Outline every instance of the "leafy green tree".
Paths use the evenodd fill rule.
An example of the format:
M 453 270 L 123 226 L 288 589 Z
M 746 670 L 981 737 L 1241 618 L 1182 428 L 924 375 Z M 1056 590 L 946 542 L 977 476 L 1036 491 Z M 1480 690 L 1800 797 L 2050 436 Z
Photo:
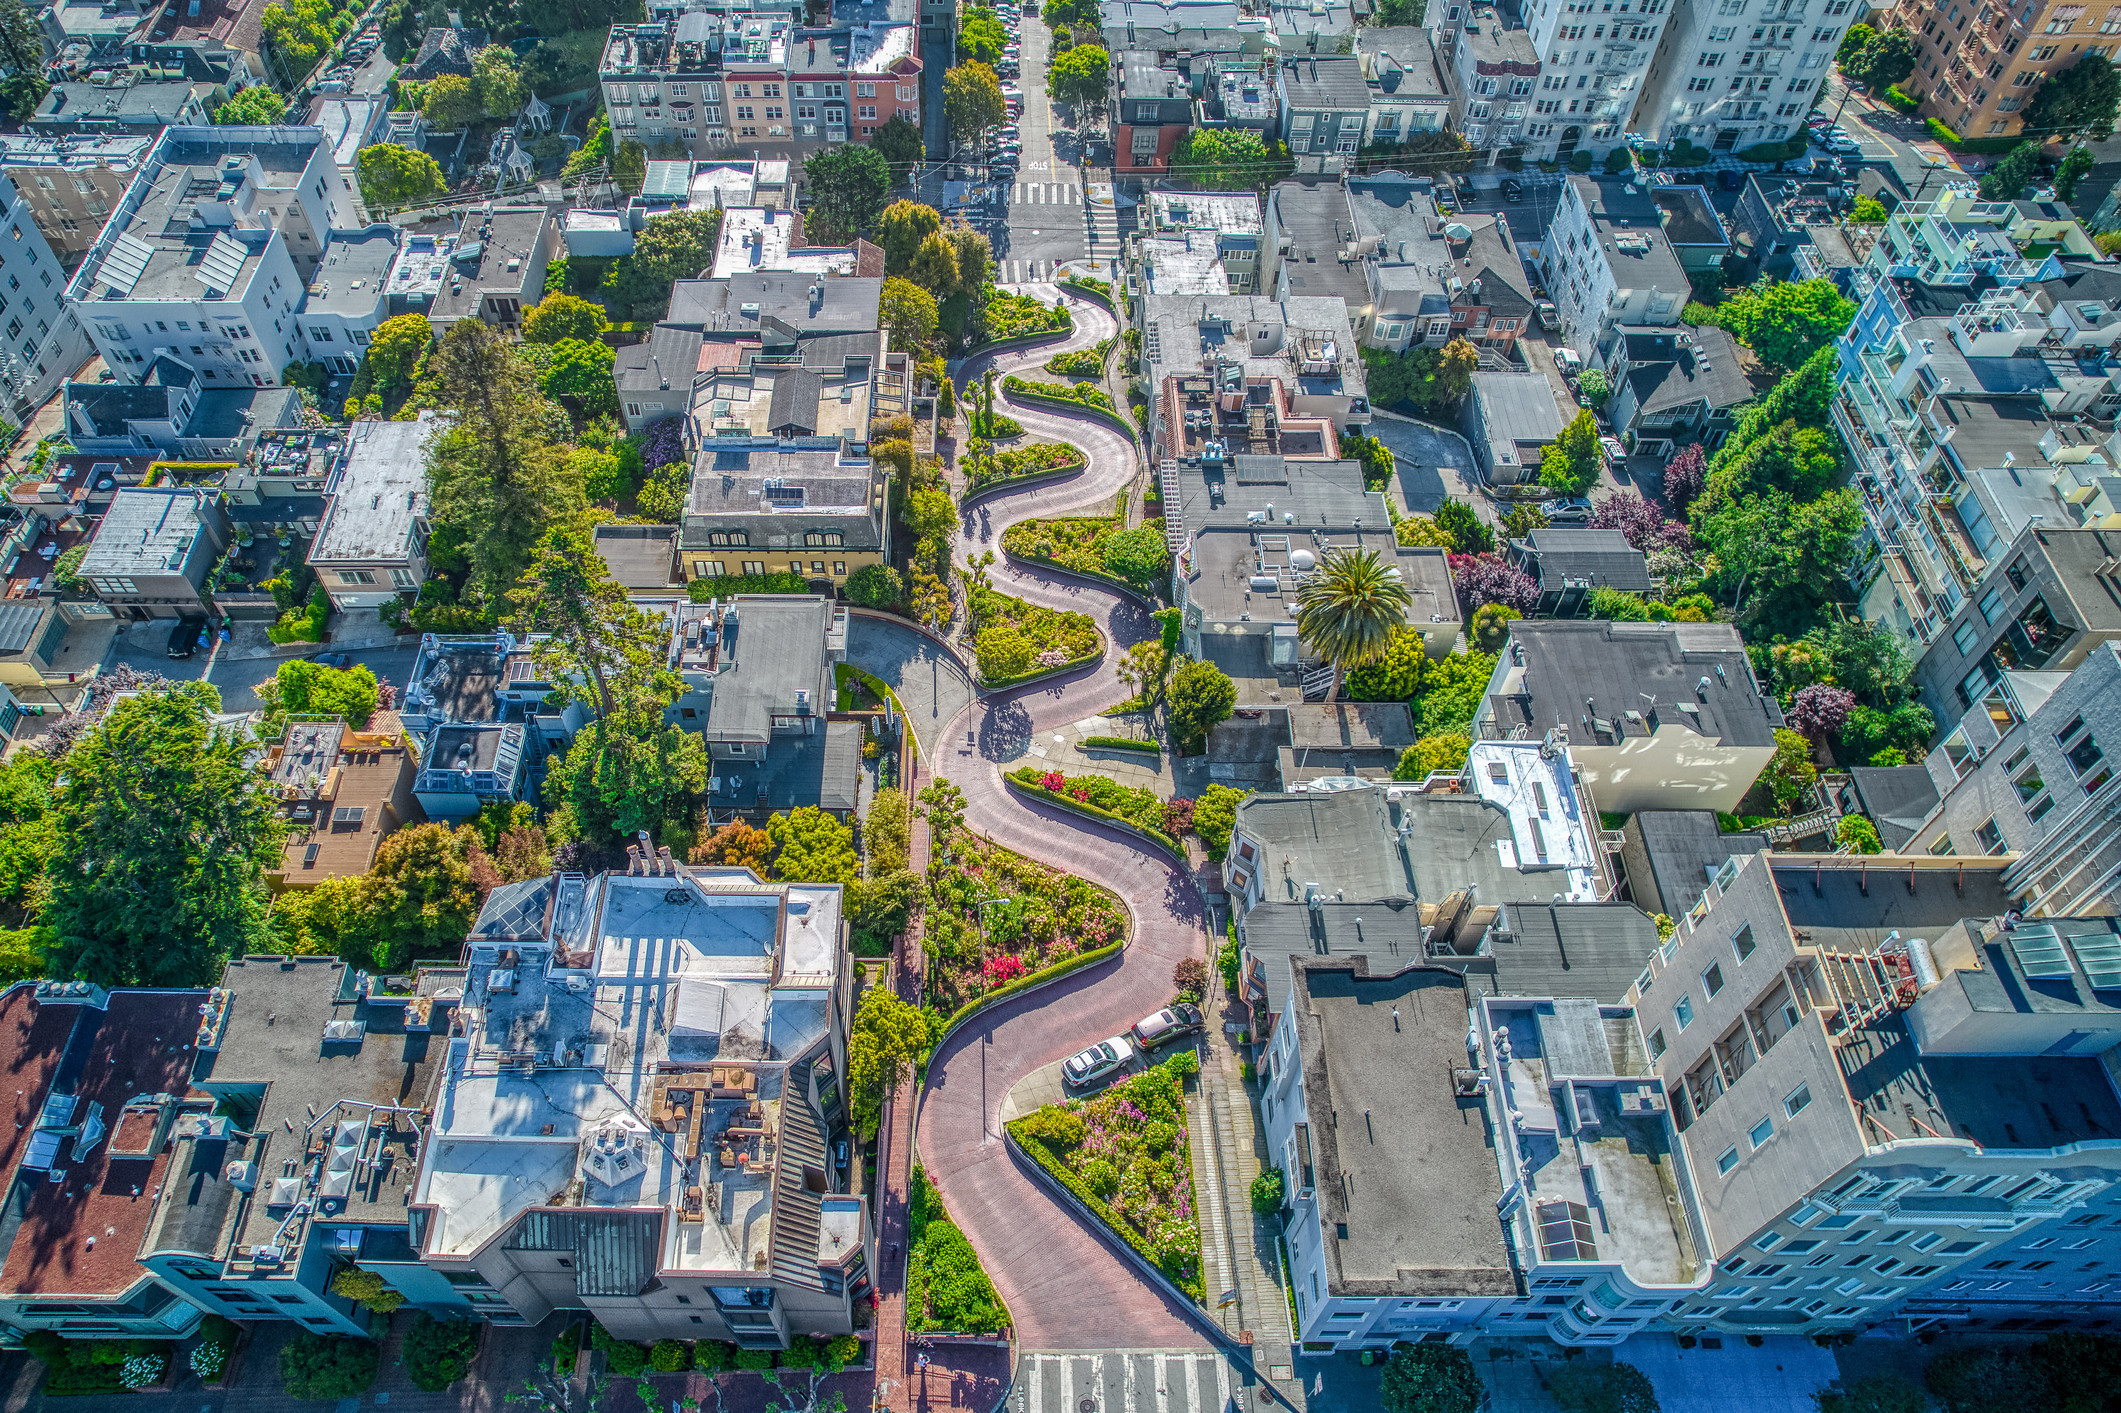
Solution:
M 1346 685 L 1349 697 L 1356 701 L 1403 701 L 1412 697 L 1419 689 L 1427 668 L 1426 646 L 1420 633 L 1409 627 L 1393 631 L 1384 656 L 1349 672 Z
M 260 18 L 262 32 L 269 50 L 278 60 L 282 81 L 292 88 L 314 67 L 332 38 L 333 7 L 329 0 L 276 0 L 266 6 Z
M 357 730 L 365 729 L 378 703 L 378 682 L 371 668 L 360 663 L 341 670 L 303 659 L 282 662 L 273 679 L 255 690 L 265 708 L 265 737 L 277 737 L 280 723 L 288 716 L 328 716 L 340 718 Z
M 1245 792 L 1212 782 L 1197 797 L 1192 829 L 1201 840 L 1212 858 L 1220 860 L 1226 852 L 1234 826 L 1236 806 L 1245 798 Z
M 221 704 L 210 684 L 187 683 L 119 700 L 66 757 L 64 781 L 55 790 L 56 855 L 75 862 L 52 872 L 46 917 L 56 934 L 55 971 L 108 985 L 199 986 L 213 983 L 228 956 L 254 949 L 268 938 L 262 871 L 277 861 L 286 829 L 261 773 L 252 769 L 248 733 L 217 727 L 208 718 Z
M 446 132 L 454 132 L 477 121 L 484 110 L 471 79 L 455 74 L 441 74 L 427 85 L 422 114 L 436 129 Z
M 960 289 L 960 283 L 955 246 L 939 232 L 930 235 L 923 241 L 906 271 L 907 280 L 937 297 L 946 298 Z
M 284 119 L 287 109 L 286 100 L 271 88 L 261 84 L 240 91 L 213 112 L 212 121 L 218 125 L 239 125 L 266 126 L 279 124 Z M 8 0 L 9 4 L 20 0 Z
M 1394 770 L 1393 779 L 1418 782 L 1437 772 L 1460 770 L 1464 765 L 1470 750 L 1470 738 L 1464 734 L 1446 733 L 1423 738 L 1406 748 Z
M 850 1028 L 847 1051 L 850 1114 L 859 1132 L 872 1136 L 876 1131 L 884 1101 L 903 1084 L 933 1043 L 929 1018 L 922 1010 L 900 999 L 890 988 L 878 986 L 864 991 Z
M 2101 142 L 2113 134 L 2117 105 L 2121 100 L 2121 78 L 2101 55 L 2088 54 L 2069 69 L 2053 74 L 2035 92 L 2025 111 L 2025 131 L 2067 137 L 2088 137 Z
M 358 1396 L 374 1385 L 379 1366 L 379 1346 L 368 1340 L 337 1337 L 302 1331 L 292 1336 L 280 1349 L 278 1372 L 287 1396 L 300 1400 L 334 1401 Z
M 1484 696 L 1495 667 L 1496 655 L 1478 651 L 1454 652 L 1428 666 L 1420 693 L 1412 703 L 1418 739 L 1444 734 L 1467 734 L 1474 716 Z
M 586 525 L 562 522 L 543 535 L 512 597 L 519 611 L 511 626 L 522 633 L 539 634 L 534 652 L 563 699 L 579 701 L 597 715 L 548 775 L 547 798 L 568 801 L 575 825 L 588 837 L 603 839 L 663 828 L 669 821 L 686 817 L 685 802 L 707 784 L 707 757 L 700 737 L 664 721 L 666 707 L 685 691 L 682 680 L 667 668 L 662 622 L 636 609 L 610 575 Z
M 636 505 L 642 515 L 658 523 L 675 525 L 680 523 L 689 498 L 692 468 L 684 462 L 668 463 L 648 473 L 636 496 Z
M 863 567 L 848 578 L 846 586 L 848 601 L 856 606 L 881 610 L 894 610 L 902 604 L 905 591 L 903 578 L 891 566 L 876 564 Z
M 2071 149 L 2060 165 L 2055 180 L 2055 189 L 2058 199 L 2066 203 L 2074 202 L 2077 188 L 2083 177 L 2089 173 L 2095 164 L 2095 159 L 2090 149 L 2080 145 Z
M 1749 290 L 1728 300 L 1717 310 L 1719 321 L 1769 365 L 1781 371 L 1797 370 L 1846 330 L 1857 307 L 1843 296 L 1830 280 L 1820 279 L 1769 284 L 1764 291 Z
M 999 60 L 1007 43 L 1007 35 L 994 10 L 979 6 L 966 6 L 961 15 L 957 52 L 960 59 L 991 65 Z
M 1844 72 L 1876 93 L 1881 93 L 1889 86 L 1901 82 L 1914 72 L 1916 57 L 1912 36 L 1902 27 L 1874 33 L 1851 63 L 1844 63 Z
M 1166 714 L 1174 740 L 1187 743 L 1203 740 L 1215 725 L 1230 718 L 1235 706 L 1237 693 L 1234 682 L 1213 662 L 1184 660 L 1171 675 L 1166 690 Z
M 565 293 L 552 293 L 547 295 L 523 316 L 523 337 L 529 343 L 551 344 L 566 340 L 596 340 L 609 326 L 602 308 L 593 302 Z
M 1809 631 L 1801 643 L 1819 667 L 1818 678 L 1853 693 L 1864 702 L 1878 708 L 1891 708 L 1910 694 L 1914 665 L 1896 635 L 1885 627 L 1859 618 L 1842 616 Z
M 1446 496 L 1433 514 L 1434 526 L 1446 537 L 1452 552 L 1463 555 L 1491 554 L 1496 546 L 1494 533 L 1469 504 Z
M 1108 52 L 1097 44 L 1082 44 L 1054 57 L 1049 64 L 1047 84 L 1049 97 L 1056 102 L 1092 109 L 1100 108 L 1106 101 L 1112 65 Z
M 1256 1215 L 1270 1218 L 1278 1214 L 1285 1200 L 1285 1179 L 1281 1169 L 1274 1167 L 1264 1168 L 1257 1174 L 1250 1187 L 1249 1194 L 1250 1204 Z
M 567 397 L 580 407 L 586 417 L 617 412 L 617 394 L 614 374 L 615 350 L 600 341 L 568 338 L 549 345 L 549 362 L 540 378 L 540 389 L 550 397 Z
M 892 118 L 880 125 L 870 139 L 870 143 L 885 159 L 896 181 L 902 183 L 912 168 L 925 160 L 925 147 L 919 126 L 900 113 L 895 113 Z
M 932 207 L 918 202 L 901 199 L 886 207 L 877 224 L 874 241 L 884 250 L 887 275 L 904 275 L 924 242 L 942 229 L 941 217 Z
M 804 175 L 811 194 L 811 205 L 806 215 L 806 230 L 814 244 L 845 244 L 873 229 L 883 210 L 892 183 L 889 165 L 876 148 L 858 145 L 827 147 L 804 160 Z
M 475 55 L 472 85 L 486 116 L 497 119 L 508 117 L 524 106 L 529 90 L 509 48 L 501 45 L 490 45 Z
M 698 277 L 712 265 L 722 221 L 720 210 L 672 212 L 649 219 L 636 237 L 634 252 L 611 265 L 601 289 L 609 306 L 629 312 L 635 318 L 660 317 L 668 303 L 671 289 L 677 279 Z
M 1356 460 L 1362 465 L 1365 488 L 1373 491 L 1384 489 L 1389 483 L 1396 469 L 1396 460 L 1389 448 L 1379 438 L 1344 435 L 1339 438 L 1339 452 L 1342 460 Z
M 1842 749 L 1845 758 L 1877 764 L 1879 754 L 1892 754 L 1900 757 L 1891 764 L 1902 764 L 1921 759 L 1936 728 L 1932 713 L 1918 703 L 1909 702 L 1885 711 L 1859 704 L 1850 711 L 1841 733 Z
M 1736 460 L 1720 467 L 1712 481 L 1712 494 L 1722 500 L 1767 489 L 1784 490 L 1801 502 L 1815 498 L 1838 478 L 1841 462 L 1841 443 L 1831 430 L 1798 424 L 1794 420 L 1783 423 L 1745 446 Z
M 1548 1390 L 1566 1413 L 1660 1413 L 1660 1405 L 1649 1378 L 1636 1366 L 1621 1362 L 1602 1365 L 1578 1362 L 1563 1365 L 1548 1376 Z
M 1837 821 L 1834 836 L 1837 844 L 1852 845 L 1857 854 L 1872 855 L 1882 852 L 1883 846 L 1875 827 L 1869 819 L 1859 815 L 1847 815 Z
M 2023 196 L 2025 189 L 2037 175 L 2042 161 L 2042 144 L 2035 139 L 2021 143 L 1994 165 L 1979 179 L 1979 195 L 1983 201 L 2014 201 Z
M 996 684 L 1029 673 L 1034 656 L 1033 646 L 1020 630 L 1008 623 L 996 623 L 980 629 L 976 641 L 976 660 L 982 680 Z
M 990 130 L 1003 124 L 1007 117 L 1007 109 L 997 76 L 991 67 L 977 62 L 967 62 L 950 69 L 944 76 L 944 103 L 945 121 L 952 140 L 960 145 L 973 143 Z
M 1889 1373 L 1856 1380 L 1847 1389 L 1839 1391 L 1822 1390 L 1814 1396 L 1820 1413 L 1929 1413 L 1931 1402 L 1922 1389 L 1903 1376 Z
M 854 848 L 852 828 L 819 808 L 806 806 L 770 816 L 765 830 L 774 847 L 773 876 L 779 881 L 851 885 L 860 877 L 860 860 Z
M 390 1286 L 380 1274 L 355 1267 L 340 1272 L 331 1282 L 331 1293 L 367 1305 L 378 1314 L 388 1314 L 405 1304 L 405 1296 Z
M 1579 391 L 1589 400 L 1592 410 L 1602 408 L 1611 396 L 1611 389 L 1604 373 L 1596 368 L 1586 368 L 1579 379 Z
M 1478 1413 L 1484 1395 L 1467 1350 L 1458 1346 L 1425 1343 L 1417 1345 L 1402 1345 L 1395 1349 L 1382 1370 L 1379 1398 L 1385 1413 Z
M 1811 757 L 1811 744 L 1798 732 L 1778 728 L 1774 734 L 1776 744 L 1774 753 L 1760 778 L 1786 813 L 1805 797 L 1817 780 L 1818 773 Z
M 1771 490 L 1714 508 L 1696 527 L 1701 544 L 1719 562 L 1718 576 L 1735 596 L 1744 585 L 1740 611 L 1755 622 L 1810 623 L 1818 606 L 1839 594 L 1863 520 L 1852 490 L 1828 491 L 1809 503 L 1798 504 L 1786 492 Z
M 1249 129 L 1199 129 L 1190 130 L 1171 154 L 1171 175 L 1192 181 L 1196 189 L 1214 191 L 1258 191 L 1275 175 L 1273 156 L 1261 135 Z
M 1296 619 L 1301 639 L 1334 667 L 1336 694 L 1348 671 L 1386 656 L 1393 630 L 1404 627 L 1411 595 L 1398 570 L 1376 551 L 1338 547 L 1328 549 L 1318 568 L 1300 581 Z
M 357 173 L 364 199 L 372 208 L 395 209 L 413 205 L 428 197 L 441 194 L 448 188 L 436 160 L 424 152 L 386 143 L 362 148 L 357 157 Z M 265 90 L 245 90 L 244 96 Z
M 477 1354 L 482 1326 L 477 1320 L 437 1319 L 421 1310 L 415 1313 L 404 1344 L 403 1361 L 414 1387 L 426 1392 L 439 1392 L 466 1377 Z
M 51 86 L 44 76 L 46 42 L 43 27 L 22 0 L 0 0 L 0 64 L 9 73 L 5 83 L 0 85 L 0 97 L 9 112 L 20 121 L 32 116 Z
M 1888 213 L 1882 202 L 1873 197 L 1859 196 L 1851 208 L 1848 219 L 1852 224 L 1863 225 L 1882 225 L 1888 220 Z
M 1875 35 L 1876 31 L 1868 24 L 1858 23 L 1850 26 L 1845 33 L 1836 53 L 1836 63 L 1843 71 L 1845 75 L 1849 74 L 1849 63 Z
M 417 312 L 393 317 L 382 322 L 372 337 L 366 360 L 374 385 L 380 389 L 388 389 L 411 381 L 414 371 L 433 338 L 431 326 L 426 316 Z
M 614 183 L 626 194 L 638 194 L 645 180 L 647 154 L 645 144 L 638 140 L 629 138 L 619 141 L 612 156 L 611 174 Z
M 1540 477 L 1542 483 L 1563 496 L 1579 496 L 1595 484 L 1603 467 L 1603 457 L 1596 418 L 1589 409 L 1582 409 L 1562 431 L 1556 443 L 1544 452 Z
M 1498 653 L 1508 638 L 1510 622 L 1523 619 L 1520 611 L 1507 605 L 1490 603 L 1476 610 L 1471 625 L 1471 638 L 1482 652 Z
M 1132 530 L 1116 533 L 1106 537 L 1102 552 L 1105 569 L 1130 583 L 1146 589 L 1157 585 L 1169 565 L 1169 555 L 1162 531 L 1155 524 L 1145 524 Z
M 442 824 L 429 823 L 398 830 L 383 839 L 372 867 L 339 923 L 338 952 L 350 962 L 374 970 L 395 970 L 416 957 L 434 957 L 458 948 L 476 920 L 482 899 L 472 869 L 471 850 L 476 836 L 461 836 Z
M 939 322 L 939 311 L 933 295 L 907 279 L 889 277 L 884 281 L 879 308 L 880 324 L 890 332 L 892 350 L 900 352 L 918 352 L 936 332 Z

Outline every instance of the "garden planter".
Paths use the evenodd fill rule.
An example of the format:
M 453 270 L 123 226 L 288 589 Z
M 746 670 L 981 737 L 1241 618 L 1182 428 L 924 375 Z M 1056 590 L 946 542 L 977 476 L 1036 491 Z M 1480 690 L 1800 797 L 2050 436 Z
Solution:
M 239 1332 L 221 1372 L 215 1379 L 202 1381 L 204 1387 L 210 1390 L 221 1390 L 233 1386 L 239 1376 L 244 1358 L 252 1338 L 250 1329 L 239 1326 Z

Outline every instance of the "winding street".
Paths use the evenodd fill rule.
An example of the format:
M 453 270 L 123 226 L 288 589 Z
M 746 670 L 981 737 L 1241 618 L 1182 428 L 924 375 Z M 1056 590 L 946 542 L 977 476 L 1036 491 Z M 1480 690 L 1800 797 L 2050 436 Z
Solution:
M 952 722 L 930 764 L 963 791 L 968 826 L 1017 851 L 1115 890 L 1133 914 L 1134 936 L 1121 957 L 986 1012 L 954 1033 L 931 1061 L 919 1112 L 918 1147 L 923 1165 L 1013 1313 L 1020 1348 L 1206 1347 L 1210 1342 L 1200 1317 L 1140 1276 L 1108 1237 L 1087 1228 L 1013 1164 L 1000 1137 L 997 1115 L 1003 1095 L 1018 1079 L 1096 1040 L 1118 1033 L 1169 998 L 1174 963 L 1204 954 L 1203 906 L 1194 883 L 1178 865 L 1085 818 L 1011 795 L 1001 780 L 1046 732 L 1107 709 L 1132 695 L 1114 671 L 1120 653 L 1156 629 L 1143 603 L 1103 585 L 1010 564 L 999 556 L 989 571 L 996 588 L 1042 605 L 1090 613 L 1109 636 L 1108 652 L 1096 667 L 972 700 Z M 1086 452 L 1086 470 L 1066 481 L 985 495 L 968 509 L 957 553 L 959 564 L 999 544 L 1004 529 L 1020 521 L 1072 514 L 1109 514 L 1120 491 L 1135 481 L 1134 445 L 1115 429 L 1068 414 L 1011 402 L 1009 410 L 1031 434 L 1077 446 Z M 959 371 L 961 387 L 991 366 L 1038 380 L 1045 359 L 1115 335 L 1114 317 L 1099 306 L 1070 298 L 1077 325 L 1067 341 L 970 358 Z M 1026 290 L 1050 300 L 1059 292 L 1049 285 Z

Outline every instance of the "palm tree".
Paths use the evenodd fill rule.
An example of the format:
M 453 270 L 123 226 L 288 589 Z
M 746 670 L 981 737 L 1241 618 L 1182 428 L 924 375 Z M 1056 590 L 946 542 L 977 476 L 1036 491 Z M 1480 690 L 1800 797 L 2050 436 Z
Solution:
M 1297 623 L 1302 640 L 1336 669 L 1331 701 L 1339 696 L 1347 670 L 1384 658 L 1394 631 L 1404 626 L 1411 597 L 1398 568 L 1370 549 L 1329 548 L 1317 570 L 1301 579 L 1297 599 Z

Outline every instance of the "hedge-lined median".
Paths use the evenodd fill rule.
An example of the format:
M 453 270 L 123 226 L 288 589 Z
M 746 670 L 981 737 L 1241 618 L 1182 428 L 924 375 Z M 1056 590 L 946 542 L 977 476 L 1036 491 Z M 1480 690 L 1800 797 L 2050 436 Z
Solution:
M 1075 971 L 1119 954 L 1128 943 L 1124 940 L 1085 952 L 1016 978 L 962 1006 L 944 1022 L 931 1047 L 931 1053 L 940 1049 L 947 1037 L 959 1026 L 993 1005 L 1055 981 Z
M 1026 798 L 1045 801 L 1111 824 L 1163 850 L 1183 865 L 1187 861 L 1184 849 L 1175 839 L 1161 830 L 1145 826 L 1117 812 L 1045 787 L 1040 777 L 1058 772 L 1044 772 L 1032 767 L 1023 767 L 1002 777 L 1006 785 Z
M 968 474 L 969 493 L 976 493 L 1003 484 L 1052 473 L 1081 471 L 1088 463 L 1081 449 L 1060 443 L 1036 443 L 999 451 L 977 451 L 966 457 L 963 467 Z
M 1011 398 L 1023 404 L 1079 413 L 1103 422 L 1126 435 L 1131 442 L 1138 438 L 1138 430 L 1128 418 L 1112 409 L 1109 397 L 1087 384 L 1077 385 L 1089 391 L 1098 401 L 1089 401 L 1070 395 L 1068 390 L 1054 384 L 1029 382 L 1013 376 L 1004 380 L 1004 388 Z M 1059 389 L 1052 393 L 1046 389 Z
M 1118 750 L 1160 755 L 1163 749 L 1158 742 L 1101 735 L 1085 736 L 1079 744 L 1084 750 L 1093 749 Z

